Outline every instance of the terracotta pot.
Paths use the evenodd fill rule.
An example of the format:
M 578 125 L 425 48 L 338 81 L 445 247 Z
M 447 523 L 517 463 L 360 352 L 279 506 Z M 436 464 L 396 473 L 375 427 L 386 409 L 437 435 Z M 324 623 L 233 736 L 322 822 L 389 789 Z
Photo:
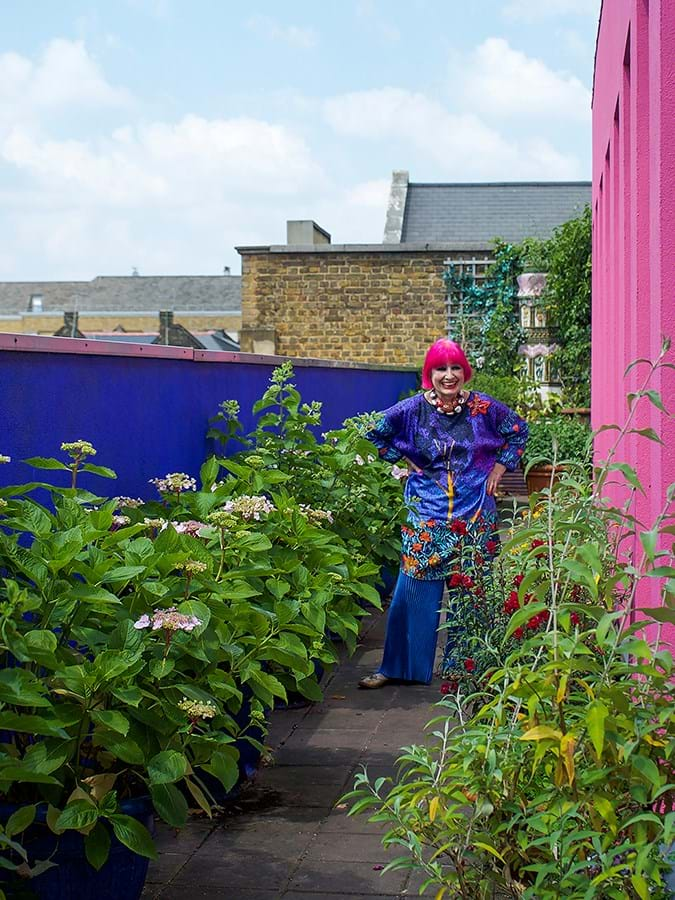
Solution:
M 551 486 L 551 477 L 553 472 L 553 483 L 555 484 L 561 476 L 563 469 L 560 467 L 555 467 L 551 465 L 542 465 L 531 468 L 526 475 L 526 481 L 528 494 L 538 492 Z

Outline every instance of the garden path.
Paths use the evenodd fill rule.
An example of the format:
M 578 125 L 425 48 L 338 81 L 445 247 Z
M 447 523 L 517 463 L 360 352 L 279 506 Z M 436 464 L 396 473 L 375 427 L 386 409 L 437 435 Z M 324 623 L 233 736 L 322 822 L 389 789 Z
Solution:
M 344 660 L 324 683 L 325 701 L 299 710 L 277 710 L 272 714 L 269 741 L 275 764 L 261 769 L 255 781 L 226 814 L 215 820 L 194 819 L 178 834 L 163 827 L 158 835 L 159 861 L 151 865 L 143 897 L 164 900 L 274 900 L 337 900 L 341 897 L 381 900 L 417 896 L 421 875 L 402 870 L 382 874 L 381 867 L 397 853 L 387 854 L 380 844 L 382 826 L 369 824 L 365 816 L 347 817 L 347 808 L 337 801 L 353 784 L 354 773 L 366 764 L 371 777 L 393 774 L 399 748 L 421 740 L 424 725 L 433 715 L 432 704 L 439 699 L 438 679 L 429 686 L 393 686 L 374 691 L 359 690 L 356 683 L 362 675 L 375 670 L 381 658 L 385 615 L 378 615 L 368 622 L 355 656 Z

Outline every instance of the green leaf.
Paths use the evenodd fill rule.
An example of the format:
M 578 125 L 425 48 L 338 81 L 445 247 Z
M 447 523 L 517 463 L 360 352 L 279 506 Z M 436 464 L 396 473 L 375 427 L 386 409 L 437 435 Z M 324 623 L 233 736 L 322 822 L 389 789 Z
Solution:
M 631 434 L 637 434 L 660 444 L 664 443 L 663 441 L 654 429 L 650 427 L 647 427 L 639 429 L 631 429 L 626 433 Z
M 650 758 L 639 755 L 633 755 L 631 758 L 631 763 L 634 769 L 638 771 L 653 787 L 658 788 L 662 782 L 662 778 L 654 761 Z
M 119 566 L 108 571 L 100 580 L 101 583 L 115 583 L 126 582 L 138 575 L 146 571 L 146 566 Z
M 148 763 L 148 774 L 152 784 L 162 784 L 173 783 L 180 780 L 187 774 L 188 766 L 187 760 L 185 756 L 177 751 L 173 750 L 165 750 L 155 755 Z
M 601 758 L 604 746 L 605 730 L 605 721 L 609 714 L 609 710 L 602 701 L 594 700 L 589 705 L 586 714 L 586 725 L 597 756 Z
M 248 551 L 253 553 L 264 552 L 271 549 L 272 545 L 270 540 L 266 535 L 258 533 L 252 533 L 238 537 L 237 544 L 238 549 Z
M 5 709 L 0 714 L 0 729 L 9 731 L 67 739 L 68 735 L 59 722 L 37 715 L 15 713 Z
M 160 817 L 168 824 L 176 828 L 182 828 L 187 821 L 188 811 L 187 801 L 179 789 L 173 784 L 155 784 L 150 786 L 150 793 L 155 809 Z
M 369 584 L 357 582 L 352 582 L 348 585 L 354 593 L 366 600 L 379 609 L 381 608 L 381 599 L 379 594 L 376 589 Z
M 116 479 L 117 475 L 115 471 L 107 467 L 102 466 L 89 463 L 85 463 L 79 467 L 79 470 L 98 475 L 105 478 Z
M 657 544 L 659 537 L 659 531 L 657 526 L 651 530 L 639 533 L 639 537 L 645 553 L 646 558 L 650 562 L 654 560 L 655 555 L 657 548 Z
M 23 462 L 36 468 L 46 470 L 62 470 L 70 472 L 71 470 L 69 466 L 62 462 L 53 458 L 36 457 L 33 457 L 23 460 Z
M 611 829 L 612 833 L 616 833 L 617 829 L 617 818 L 614 806 L 610 799 L 600 796 L 598 796 L 593 799 L 593 805 L 598 812 L 607 823 Z
M 36 805 L 28 805 L 22 807 L 12 814 L 5 824 L 5 834 L 10 838 L 22 832 L 31 825 L 35 818 L 36 812 Z
M 114 594 L 101 587 L 88 584 L 75 584 L 69 590 L 69 596 L 82 602 L 87 602 L 97 607 L 112 605 L 119 605 L 122 601 Z
M 194 782 L 190 779 L 186 778 L 184 783 L 199 806 L 211 819 L 212 817 L 211 804 L 210 804 L 201 788 Z
M 112 731 L 104 731 L 100 730 L 95 732 L 95 740 L 96 744 L 101 746 L 108 750 L 122 761 L 134 765 L 143 765 L 145 762 L 145 755 L 143 751 L 136 741 L 128 737 L 123 737 L 119 733 Z
M 265 583 L 265 587 L 277 600 L 281 600 L 291 589 L 291 585 L 285 580 L 278 578 L 269 578 Z
M 158 858 L 151 835 L 143 825 L 131 816 L 120 814 L 116 814 L 109 817 L 115 835 L 120 842 L 137 854 L 154 860 Z
M 58 642 L 56 636 L 53 632 L 45 630 L 36 630 L 28 632 L 24 636 L 25 647 L 32 660 L 47 666 L 52 666 L 56 665 L 54 654 L 58 646 Z
M 108 859 L 111 840 L 109 832 L 100 819 L 91 831 L 84 838 L 85 855 L 91 866 L 98 872 Z
M 0 670 L 0 700 L 11 705 L 34 707 L 51 707 L 51 702 L 45 695 L 45 685 L 31 673 L 21 668 Z
M 111 692 L 118 699 L 124 703 L 134 707 L 138 707 L 143 697 L 142 691 L 137 686 L 132 686 L 130 687 L 125 687 L 113 688 Z
M 63 830 L 70 829 L 80 830 L 92 825 L 97 822 L 99 814 L 96 805 L 89 801 L 82 799 L 78 799 L 73 801 L 67 805 L 58 818 L 56 824 L 58 828 Z
M 237 782 L 239 778 L 239 771 L 237 763 L 233 757 L 225 752 L 215 751 L 212 755 L 208 765 L 204 765 L 203 769 L 217 778 L 222 784 L 227 792 L 231 790 Z
M 641 900 L 649 900 L 650 892 L 648 881 L 643 876 L 636 874 L 631 874 L 630 879 L 633 887 Z
M 121 713 L 115 710 L 96 710 L 91 713 L 91 717 L 93 721 L 98 723 L 111 730 L 126 736 L 130 726 L 129 720 Z
M 172 672 L 175 666 L 174 660 L 167 658 L 163 658 L 159 659 L 154 659 L 150 661 L 148 668 L 152 677 L 159 680 Z
M 622 473 L 630 485 L 644 494 L 646 494 L 634 468 L 625 463 L 613 463 L 607 466 L 608 471 L 618 471 Z
M 506 861 L 502 855 L 493 847 L 483 842 L 477 841 L 473 841 L 473 845 L 482 849 L 488 852 L 492 855 L 499 859 L 502 863 L 506 864 Z

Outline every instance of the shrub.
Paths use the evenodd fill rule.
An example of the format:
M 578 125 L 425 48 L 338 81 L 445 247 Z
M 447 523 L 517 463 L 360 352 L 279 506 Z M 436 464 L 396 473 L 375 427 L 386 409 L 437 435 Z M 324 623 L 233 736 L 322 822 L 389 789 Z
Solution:
M 670 551 L 663 548 L 672 532 L 673 485 L 656 520 L 648 528 L 636 521 L 627 508 L 613 507 L 602 493 L 609 477 L 624 476 L 629 486 L 642 490 L 636 472 L 624 463 L 614 462 L 617 446 L 631 428 L 637 404 L 633 402 L 629 418 L 594 483 L 579 477 L 572 466 L 553 491 L 530 499 L 530 507 L 505 544 L 500 564 L 515 593 L 491 632 L 473 638 L 493 656 L 480 684 L 456 684 L 441 702 L 439 716 L 431 722 L 427 745 L 404 748 L 397 777 L 371 783 L 366 772 L 357 777 L 351 814 L 365 811 L 388 828 L 383 843 L 402 847 L 404 854 L 388 866 L 421 868 L 437 897 L 488 898 L 505 895 L 533 900 L 560 898 L 668 898 L 663 874 L 675 860 L 665 858 L 675 835 L 675 700 L 672 689 L 672 655 L 660 642 L 661 623 L 675 623 L 675 572 Z M 665 578 L 662 608 L 636 609 L 636 598 L 640 582 Z M 662 408 L 660 398 L 646 384 L 638 396 Z M 667 344 L 651 371 L 662 365 Z
M 530 423 L 528 442 L 523 455 L 523 463 L 526 467 L 538 464 L 553 464 L 554 458 L 557 463 L 574 462 L 588 462 L 590 455 L 592 433 L 589 426 L 583 421 L 567 416 L 545 416 Z

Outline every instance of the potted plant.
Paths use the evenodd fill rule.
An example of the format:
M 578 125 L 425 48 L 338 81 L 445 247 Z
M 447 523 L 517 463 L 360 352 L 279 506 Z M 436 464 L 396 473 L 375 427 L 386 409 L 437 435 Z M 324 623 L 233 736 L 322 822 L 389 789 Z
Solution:
M 96 452 L 87 441 L 61 445 L 72 461 L 37 458 L 28 461 L 36 468 L 68 472 L 69 488 L 36 482 L 0 490 L 0 616 L 0 786 L 3 802 L 2 817 L 9 855 L 3 859 L 2 881 L 32 877 L 31 887 L 42 896 L 138 897 L 142 889 L 148 859 L 156 856 L 150 831 L 154 813 L 176 828 L 186 823 L 188 806 L 179 784 L 210 815 L 212 806 L 193 773 L 201 762 L 227 788 L 237 779 L 236 727 L 230 714 L 242 704 L 242 692 L 230 668 L 218 658 L 211 666 L 209 650 L 218 646 L 217 619 L 202 598 L 212 593 L 209 559 L 194 559 L 187 537 L 170 528 L 156 534 L 156 526 L 114 513 L 121 501 L 101 498 L 76 486 L 80 471 L 114 478 L 113 472 L 86 460 Z M 251 657 L 259 643 L 254 630 L 232 620 L 246 636 Z M 39 489 L 49 493 L 45 504 L 35 498 Z
M 589 466 L 592 436 L 591 430 L 585 422 L 566 416 L 543 416 L 530 423 L 528 440 L 523 457 L 528 493 L 534 493 L 550 487 L 557 482 L 566 467 L 579 466 L 587 470 Z

